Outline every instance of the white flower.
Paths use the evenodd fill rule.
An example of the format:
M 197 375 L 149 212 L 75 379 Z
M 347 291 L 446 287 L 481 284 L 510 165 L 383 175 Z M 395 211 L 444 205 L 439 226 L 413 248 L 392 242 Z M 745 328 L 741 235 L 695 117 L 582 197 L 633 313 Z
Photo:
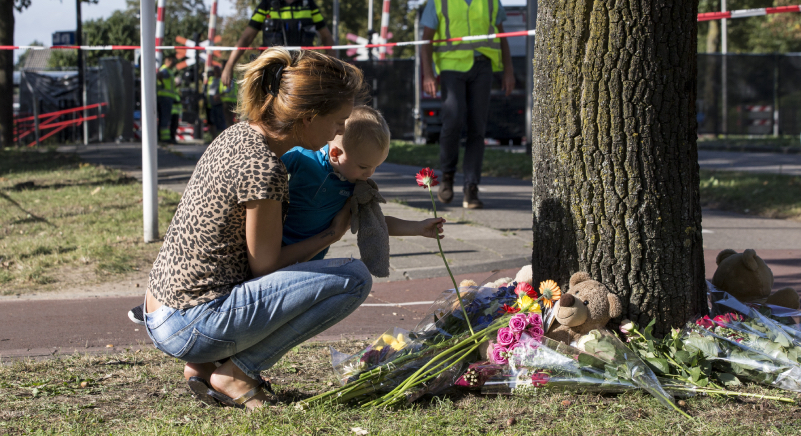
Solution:
M 631 331 L 633 331 L 635 327 L 633 322 L 631 320 L 625 319 L 624 318 L 623 322 L 620 327 L 620 331 L 624 334 L 628 335 Z

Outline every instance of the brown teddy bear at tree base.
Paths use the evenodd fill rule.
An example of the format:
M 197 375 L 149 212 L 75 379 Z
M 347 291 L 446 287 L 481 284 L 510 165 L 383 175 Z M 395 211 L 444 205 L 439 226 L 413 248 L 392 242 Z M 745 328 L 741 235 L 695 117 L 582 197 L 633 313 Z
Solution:
M 622 315 L 622 306 L 618 297 L 610 292 L 602 283 L 592 280 L 589 274 L 585 272 L 577 272 L 571 276 L 569 283 L 569 290 L 565 293 L 554 307 L 555 313 L 554 321 L 545 336 L 567 344 L 576 341 L 582 336 L 595 329 L 604 327 L 611 319 Z
M 799 309 L 799 296 L 797 292 L 788 287 L 781 289 L 771 294 L 771 290 L 774 280 L 773 273 L 764 261 L 756 253 L 754 249 L 746 249 L 742 254 L 730 249 L 725 249 L 718 254 L 716 260 L 717 267 L 711 282 L 717 288 L 733 296 L 742 302 L 754 302 L 761 300 L 768 304 L 795 309 Z

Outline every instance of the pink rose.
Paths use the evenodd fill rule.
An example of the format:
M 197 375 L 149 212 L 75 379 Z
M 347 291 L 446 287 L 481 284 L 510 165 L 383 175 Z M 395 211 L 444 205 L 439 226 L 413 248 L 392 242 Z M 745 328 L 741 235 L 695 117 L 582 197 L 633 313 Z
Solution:
M 531 375 L 532 385 L 535 387 L 539 387 L 543 386 L 548 383 L 550 377 L 548 373 L 542 372 L 538 372 Z
M 518 313 L 512 317 L 509 321 L 509 327 L 513 332 L 517 333 L 521 332 L 525 330 L 529 323 L 529 318 L 526 314 L 522 313 Z
M 539 342 L 544 334 L 544 331 L 541 325 L 531 325 L 526 331 L 533 339 Z
M 521 337 L 519 343 L 529 349 L 534 350 L 538 348 L 541 344 L 541 337 L 535 337 L 530 334 L 529 331 L 526 331 L 521 334 Z
M 498 330 L 497 337 L 497 343 L 504 347 L 508 346 L 517 341 L 518 337 L 517 338 L 515 334 L 509 327 L 505 327 Z
M 494 344 L 491 348 L 490 355 L 490 359 L 492 363 L 497 364 L 504 365 L 508 363 L 508 360 L 506 354 L 508 350 L 504 347 L 499 344 Z
M 542 324 L 542 319 L 540 314 L 536 313 L 530 313 L 529 316 L 528 323 L 531 325 L 536 325 L 541 327 L 543 323 Z

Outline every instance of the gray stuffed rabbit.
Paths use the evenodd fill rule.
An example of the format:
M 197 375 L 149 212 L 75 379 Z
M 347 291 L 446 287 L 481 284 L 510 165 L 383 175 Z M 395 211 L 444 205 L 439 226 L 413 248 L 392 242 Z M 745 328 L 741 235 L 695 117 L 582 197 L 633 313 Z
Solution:
M 378 187 L 372 179 L 356 182 L 353 195 L 351 199 L 351 232 L 357 235 L 357 244 L 359 248 L 361 259 L 365 264 L 372 275 L 378 277 L 387 277 L 389 273 L 389 237 L 387 225 L 379 203 L 387 203 L 378 192 Z

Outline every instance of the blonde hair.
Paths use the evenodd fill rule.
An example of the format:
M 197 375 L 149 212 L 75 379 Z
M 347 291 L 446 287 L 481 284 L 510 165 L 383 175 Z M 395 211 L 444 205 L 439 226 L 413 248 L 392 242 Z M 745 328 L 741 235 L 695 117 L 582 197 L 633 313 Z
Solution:
M 237 106 L 238 119 L 249 121 L 258 125 L 268 132 L 285 137 L 292 135 L 297 136 L 303 120 L 308 117 L 324 116 L 334 112 L 347 103 L 358 103 L 366 99 L 368 93 L 361 71 L 354 66 L 327 55 L 312 51 L 301 50 L 292 52 L 282 47 L 273 47 L 263 52 L 258 58 L 247 64 L 237 67 L 237 71 L 244 76 L 239 82 L 239 96 Z M 279 67 L 283 67 L 277 89 L 268 89 Z
M 342 138 L 342 145 L 346 152 L 362 146 L 368 143 L 378 146 L 381 151 L 385 151 L 389 148 L 390 140 L 390 130 L 382 114 L 377 110 L 370 106 L 355 106 L 349 118 L 346 121 L 345 128 L 345 132 Z

